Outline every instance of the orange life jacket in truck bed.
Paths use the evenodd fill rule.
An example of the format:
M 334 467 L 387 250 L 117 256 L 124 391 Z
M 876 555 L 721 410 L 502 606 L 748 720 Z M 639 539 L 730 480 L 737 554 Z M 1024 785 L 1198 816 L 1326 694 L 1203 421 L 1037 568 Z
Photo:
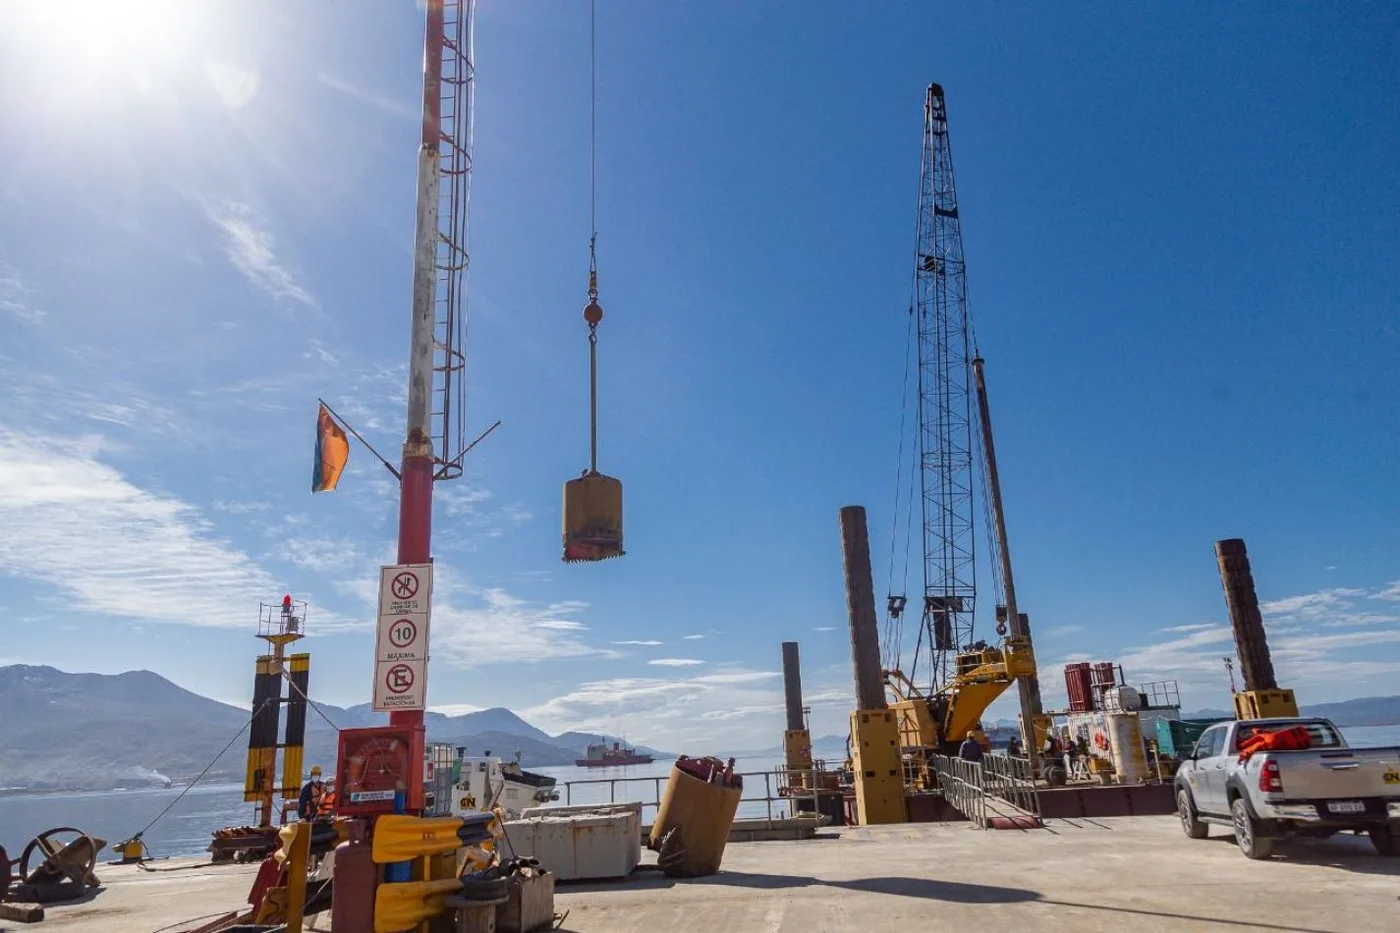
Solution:
M 1311 747 L 1311 735 L 1306 726 L 1297 725 L 1270 731 L 1260 731 L 1239 742 L 1239 752 L 1238 763 L 1243 764 L 1256 752 L 1276 750 L 1303 750 Z

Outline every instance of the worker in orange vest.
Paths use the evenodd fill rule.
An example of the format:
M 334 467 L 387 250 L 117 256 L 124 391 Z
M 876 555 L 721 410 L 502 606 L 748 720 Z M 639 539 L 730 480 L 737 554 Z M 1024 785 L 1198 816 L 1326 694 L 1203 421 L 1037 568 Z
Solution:
M 325 782 L 323 791 L 321 795 L 317 809 L 316 818 L 320 820 L 330 820 L 334 818 L 336 799 L 335 782 L 333 778 Z

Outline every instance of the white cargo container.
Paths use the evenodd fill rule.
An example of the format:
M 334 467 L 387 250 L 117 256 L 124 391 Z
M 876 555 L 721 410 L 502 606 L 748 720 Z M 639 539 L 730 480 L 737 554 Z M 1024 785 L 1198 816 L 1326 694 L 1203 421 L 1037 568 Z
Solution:
M 644 805 L 640 802 L 619 803 L 549 807 L 533 807 L 525 809 L 520 816 L 525 819 L 543 816 L 570 816 L 582 814 L 626 814 L 631 816 L 633 821 L 626 831 L 633 844 L 628 854 L 633 866 L 639 864 L 641 859 L 641 830 Z
M 633 812 L 610 813 L 584 812 L 557 816 L 538 816 L 507 822 L 504 827 L 511 849 L 519 856 L 531 856 L 538 859 L 542 868 L 554 873 L 560 881 L 625 877 L 632 872 L 640 861 L 640 836 L 639 817 Z

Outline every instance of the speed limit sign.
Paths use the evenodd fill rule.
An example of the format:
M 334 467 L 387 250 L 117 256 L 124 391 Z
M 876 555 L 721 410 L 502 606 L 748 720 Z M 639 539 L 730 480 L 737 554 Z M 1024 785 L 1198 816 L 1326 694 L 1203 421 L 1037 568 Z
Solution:
M 423 660 L 427 657 L 426 647 L 427 617 L 402 614 L 381 618 L 379 626 L 377 660 L 394 662 Z

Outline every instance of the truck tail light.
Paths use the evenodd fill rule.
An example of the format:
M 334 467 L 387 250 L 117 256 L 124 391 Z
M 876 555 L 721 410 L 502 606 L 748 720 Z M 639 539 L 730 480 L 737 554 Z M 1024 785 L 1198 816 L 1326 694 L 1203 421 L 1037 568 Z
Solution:
M 1265 762 L 1259 774 L 1258 787 L 1260 791 L 1269 792 L 1282 792 L 1284 788 L 1281 778 L 1279 766 L 1276 761 L 1269 760 Z

